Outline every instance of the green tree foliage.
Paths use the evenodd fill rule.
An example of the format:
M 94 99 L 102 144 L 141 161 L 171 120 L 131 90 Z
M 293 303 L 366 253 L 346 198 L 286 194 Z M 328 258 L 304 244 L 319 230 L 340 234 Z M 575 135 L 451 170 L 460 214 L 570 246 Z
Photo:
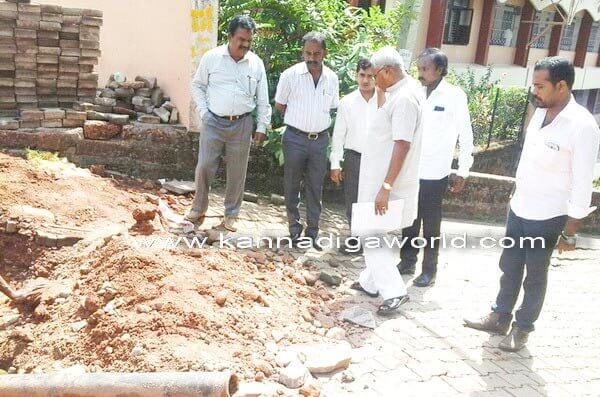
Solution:
M 226 43 L 228 22 L 236 15 L 246 13 L 253 17 L 258 27 L 253 44 L 253 50 L 265 63 L 271 100 L 273 100 L 280 75 L 284 70 L 301 60 L 302 37 L 309 31 L 318 31 L 326 35 L 329 53 L 325 62 L 340 78 L 340 92 L 342 96 L 355 89 L 355 66 L 359 58 L 368 56 L 381 47 L 388 45 L 397 46 L 400 35 L 416 17 L 414 0 L 406 0 L 394 9 L 384 12 L 378 7 L 373 7 L 368 10 L 348 6 L 347 0 L 222 0 L 219 16 L 219 43 Z M 470 70 L 460 75 L 450 74 L 449 80 L 463 88 L 468 96 L 476 144 L 486 144 L 491 121 L 495 94 L 498 87 L 499 96 L 492 134 L 492 139 L 516 139 L 519 133 L 523 113 L 528 93 L 522 88 L 499 88 L 498 81 L 492 81 L 490 70 L 480 79 Z M 277 164 L 283 164 L 281 137 L 283 133 L 283 121 L 278 113 L 273 111 L 273 129 L 268 131 L 265 147 L 273 156 Z M 410 73 L 416 76 L 414 64 Z
M 485 74 L 478 79 L 472 69 L 460 74 L 451 73 L 448 79 L 463 89 L 467 95 L 472 122 L 475 145 L 481 145 L 486 144 L 492 123 L 494 104 L 497 94 L 496 112 L 491 133 L 491 140 L 516 140 L 519 135 L 523 116 L 527 103 L 527 90 L 522 87 L 511 87 L 505 88 L 500 85 L 498 81 L 493 81 L 491 77 L 491 68 L 488 68 Z
M 325 62 L 340 78 L 340 95 L 344 95 L 356 88 L 354 77 L 356 63 L 362 57 L 367 56 L 385 45 L 395 45 L 398 41 L 400 33 L 416 16 L 414 9 L 414 0 L 408 0 L 394 9 L 384 13 L 377 6 L 367 10 L 359 8 L 349 7 L 347 0 L 223 0 L 221 4 L 219 17 L 220 43 L 227 42 L 227 24 L 235 15 L 246 13 L 253 17 L 258 27 L 253 44 L 253 51 L 263 59 L 266 68 L 271 100 L 273 100 L 280 74 L 286 69 L 301 60 L 302 37 L 309 31 L 317 31 L 326 35 L 329 54 Z M 278 163 L 282 164 L 283 158 L 281 148 L 282 120 L 278 112 L 273 112 L 273 130 L 268 132 L 265 146 L 275 157 Z

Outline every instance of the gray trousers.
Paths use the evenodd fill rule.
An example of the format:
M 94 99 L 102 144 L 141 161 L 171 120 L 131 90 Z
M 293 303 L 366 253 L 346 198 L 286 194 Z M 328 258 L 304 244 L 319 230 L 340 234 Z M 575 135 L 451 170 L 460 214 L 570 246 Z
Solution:
M 304 183 L 304 198 L 307 211 L 307 227 L 305 235 L 309 237 L 317 237 L 319 230 L 319 223 L 322 207 L 322 194 L 324 179 L 328 169 L 327 150 L 329 139 L 328 132 L 322 132 L 316 140 L 310 140 L 307 135 L 299 132 L 294 132 L 295 129 L 288 127 L 283 135 L 284 171 L 284 193 L 290 233 L 292 235 L 301 233 L 303 229 L 300 219 L 299 207 L 301 187 Z
M 235 121 L 220 118 L 208 112 L 203 119 L 199 146 L 198 161 L 195 174 L 196 193 L 191 208 L 205 214 L 208 208 L 208 196 L 211 184 L 218 168 L 221 155 L 226 163 L 226 171 L 225 216 L 230 217 L 236 217 L 239 212 L 243 197 L 253 126 L 253 120 L 250 115 Z
M 353 150 L 347 149 L 344 152 L 344 190 L 346 213 L 349 225 L 351 225 L 352 211 L 352 205 L 357 202 L 358 197 L 359 179 L 360 172 L 361 154 Z

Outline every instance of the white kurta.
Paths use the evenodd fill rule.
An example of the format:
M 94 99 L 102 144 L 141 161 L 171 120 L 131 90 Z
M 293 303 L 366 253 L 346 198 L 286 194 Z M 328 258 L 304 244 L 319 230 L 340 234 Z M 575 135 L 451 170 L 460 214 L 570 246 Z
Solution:
M 407 76 L 386 91 L 386 103 L 375 112 L 368 135 L 367 144 L 362 154 L 360 172 L 358 202 L 374 202 L 381 188 L 388 170 L 392 156 L 395 141 L 401 140 L 410 142 L 411 146 L 390 194 L 390 200 L 404 199 L 403 217 L 401 224 L 402 228 L 412 225 L 417 216 L 418 208 L 419 176 L 419 166 L 421 150 L 423 105 L 425 99 L 419 83 L 412 78 Z M 360 274 L 359 281 L 362 287 L 369 292 L 379 292 L 383 300 L 406 295 L 406 287 L 396 267 L 399 260 L 400 246 L 389 247 L 383 243 L 379 247 L 373 248 L 366 244 L 364 250 L 366 269 Z M 377 216 L 373 207 L 373 217 Z

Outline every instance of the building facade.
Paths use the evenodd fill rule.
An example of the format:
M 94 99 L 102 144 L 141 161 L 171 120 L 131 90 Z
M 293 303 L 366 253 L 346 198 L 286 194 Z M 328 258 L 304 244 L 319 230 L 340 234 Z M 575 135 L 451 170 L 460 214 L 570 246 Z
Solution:
M 470 68 L 476 75 L 483 75 L 491 67 L 492 80 L 499 80 L 503 86 L 530 86 L 532 77 L 533 66 L 537 60 L 547 56 L 560 55 L 572 61 L 576 68 L 575 95 L 578 102 L 586 106 L 600 120 L 600 1 L 596 0 L 416 0 L 418 15 L 406 38 L 400 39 L 412 53 L 416 54 L 426 47 L 438 47 L 448 54 L 452 69 L 460 73 Z M 392 3 L 388 1 L 387 8 L 392 7 L 403 0 Z M 573 20 L 569 24 L 565 17 Z

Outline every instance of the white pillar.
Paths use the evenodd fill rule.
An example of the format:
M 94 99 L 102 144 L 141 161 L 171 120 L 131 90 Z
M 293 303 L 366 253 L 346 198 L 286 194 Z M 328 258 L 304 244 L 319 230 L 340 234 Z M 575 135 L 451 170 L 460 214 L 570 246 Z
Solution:
M 410 21 L 405 21 L 406 26 L 402 30 L 398 39 L 398 44 L 397 42 L 398 49 L 405 50 L 401 52 L 405 61 L 407 69 L 410 65 L 410 62 L 407 62 L 408 58 L 412 59 L 415 55 L 415 52 L 418 41 L 417 37 L 419 29 L 420 16 L 423 6 L 423 0 L 395 0 L 385 3 L 387 4 L 386 11 L 393 9 L 406 2 L 412 2 L 416 16 L 416 18 Z
M 210 49 L 216 47 L 218 34 L 218 16 L 219 4 L 218 0 L 191 0 L 191 12 L 190 10 L 192 28 L 191 47 L 192 75 L 190 78 L 190 83 L 195 73 L 202 55 Z M 197 131 L 199 127 L 199 116 L 194 102 L 192 98 L 190 106 L 190 121 L 189 129 L 193 131 Z

